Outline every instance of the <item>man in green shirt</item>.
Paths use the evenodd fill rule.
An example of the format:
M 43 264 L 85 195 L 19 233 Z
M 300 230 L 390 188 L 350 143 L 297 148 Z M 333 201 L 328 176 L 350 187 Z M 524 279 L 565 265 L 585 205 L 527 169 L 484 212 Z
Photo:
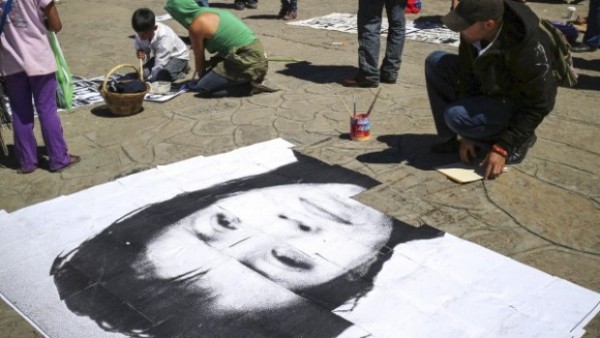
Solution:
M 168 0 L 164 8 L 174 19 L 187 29 L 191 40 L 196 69 L 200 79 L 197 83 L 198 96 L 207 97 L 240 96 L 252 95 L 253 83 L 260 83 L 264 80 L 268 67 L 267 59 L 262 44 L 253 31 L 240 20 L 228 11 L 198 6 L 194 0 Z M 205 50 L 214 56 L 206 61 Z

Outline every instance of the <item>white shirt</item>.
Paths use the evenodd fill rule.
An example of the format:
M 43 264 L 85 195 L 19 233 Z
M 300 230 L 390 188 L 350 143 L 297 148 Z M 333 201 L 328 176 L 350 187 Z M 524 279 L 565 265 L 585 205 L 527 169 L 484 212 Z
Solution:
M 148 57 L 151 53 L 154 55 L 155 61 L 153 69 L 149 79 L 154 78 L 159 70 L 165 67 L 170 59 L 175 58 L 185 60 L 189 60 L 189 52 L 187 47 L 180 37 L 169 27 L 161 23 L 156 23 L 157 28 L 153 37 L 152 40 L 142 40 L 137 33 L 135 36 L 135 50 L 143 50 Z

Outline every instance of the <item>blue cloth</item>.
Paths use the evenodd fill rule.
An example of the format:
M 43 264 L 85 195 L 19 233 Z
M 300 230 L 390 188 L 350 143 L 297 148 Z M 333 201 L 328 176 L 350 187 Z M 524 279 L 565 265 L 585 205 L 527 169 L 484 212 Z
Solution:
M 591 46 L 595 46 L 600 47 L 600 0 L 590 0 L 589 7 L 587 22 L 587 30 L 583 38 L 583 42 Z
M 209 97 L 242 97 L 251 95 L 252 87 L 249 81 L 241 83 L 237 81 L 230 79 L 224 77 L 211 70 L 204 75 L 197 83 L 195 87 L 199 96 L 208 98 Z
M 429 55 L 425 61 L 425 78 L 428 95 L 436 128 L 439 136 L 445 138 L 458 135 L 471 140 L 486 143 L 495 143 L 499 135 L 509 126 L 511 119 L 515 112 L 515 107 L 511 100 L 507 99 L 502 100 L 488 96 L 476 96 L 459 99 L 458 95 L 459 63 L 458 55 L 452 54 L 445 51 L 435 51 Z
M 380 75 L 392 80 L 397 79 L 401 61 L 401 57 L 404 45 L 405 37 L 405 28 L 406 24 L 405 11 L 406 1 L 390 0 L 359 0 L 359 5 L 357 17 L 358 37 L 358 60 L 359 72 L 357 75 L 357 80 L 373 83 L 379 83 Z M 389 26 L 385 54 L 380 71 L 378 68 L 380 45 L 380 36 L 382 17 L 382 11 L 385 6 Z

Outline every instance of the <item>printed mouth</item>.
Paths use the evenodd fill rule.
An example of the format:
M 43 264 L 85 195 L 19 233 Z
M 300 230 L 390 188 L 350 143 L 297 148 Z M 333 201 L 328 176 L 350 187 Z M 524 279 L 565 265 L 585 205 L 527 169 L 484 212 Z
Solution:
M 286 266 L 291 267 L 295 269 L 310 270 L 314 267 L 314 263 L 307 255 L 292 248 L 276 248 L 271 250 L 272 256 L 276 258 L 280 262 Z

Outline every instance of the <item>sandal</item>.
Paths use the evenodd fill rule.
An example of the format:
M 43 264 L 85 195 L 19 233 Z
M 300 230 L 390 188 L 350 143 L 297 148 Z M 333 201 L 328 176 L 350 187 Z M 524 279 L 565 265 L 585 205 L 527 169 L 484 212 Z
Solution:
M 17 173 L 20 174 L 29 174 L 34 172 L 37 168 L 38 167 L 34 167 L 30 169 L 28 169 L 26 170 L 21 168 L 17 169 Z
M 73 166 L 81 161 L 81 157 L 76 155 L 69 155 L 70 159 L 70 162 L 66 165 L 60 168 L 52 170 L 49 171 L 51 172 L 60 172 Z

